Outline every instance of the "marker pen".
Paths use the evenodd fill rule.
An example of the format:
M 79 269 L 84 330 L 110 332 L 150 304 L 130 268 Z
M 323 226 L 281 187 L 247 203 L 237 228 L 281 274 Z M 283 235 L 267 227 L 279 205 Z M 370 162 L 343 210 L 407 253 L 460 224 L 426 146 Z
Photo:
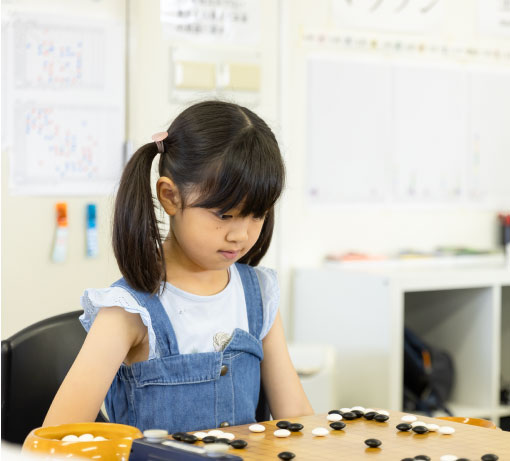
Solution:
M 64 262 L 66 258 L 67 250 L 68 232 L 67 209 L 67 203 L 62 202 L 56 204 L 56 216 L 57 224 L 53 249 L 52 256 L 52 260 L 57 263 Z

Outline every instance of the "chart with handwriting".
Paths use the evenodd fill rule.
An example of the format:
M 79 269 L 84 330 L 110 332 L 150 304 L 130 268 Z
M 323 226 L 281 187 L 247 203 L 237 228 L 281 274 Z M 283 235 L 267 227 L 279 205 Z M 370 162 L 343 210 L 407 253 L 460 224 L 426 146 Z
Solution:
M 123 160 L 124 122 L 124 41 L 121 24 L 104 20 L 67 18 L 47 15 L 26 15 L 18 12 L 2 18 L 5 44 L 2 59 L 4 67 L 6 97 L 2 102 L 2 108 L 8 119 L 2 126 L 2 147 L 10 153 L 10 168 L 9 189 L 11 193 L 25 195 L 83 195 L 112 193 L 121 173 Z

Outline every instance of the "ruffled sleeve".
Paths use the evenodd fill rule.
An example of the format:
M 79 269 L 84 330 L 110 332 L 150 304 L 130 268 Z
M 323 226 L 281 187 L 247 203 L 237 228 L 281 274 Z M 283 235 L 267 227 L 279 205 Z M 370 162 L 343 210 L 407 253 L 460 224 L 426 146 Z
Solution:
M 130 313 L 138 313 L 144 325 L 148 328 L 149 346 L 149 360 L 157 357 L 156 344 L 156 340 L 149 312 L 143 307 L 138 304 L 131 294 L 121 287 L 111 287 L 102 289 L 86 289 L 81 299 L 81 304 L 84 312 L 79 318 L 83 326 L 88 333 L 100 309 L 106 307 L 118 306 Z
M 263 323 L 259 339 L 262 340 L 267 335 L 273 324 L 278 310 L 280 298 L 280 291 L 276 271 L 272 269 L 264 267 L 258 267 L 254 267 L 259 281 L 263 306 Z

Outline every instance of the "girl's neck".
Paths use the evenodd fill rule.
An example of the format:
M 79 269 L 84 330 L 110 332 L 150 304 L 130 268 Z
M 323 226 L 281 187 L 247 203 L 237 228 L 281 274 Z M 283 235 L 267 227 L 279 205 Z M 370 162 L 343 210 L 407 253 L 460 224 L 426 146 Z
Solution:
M 166 268 L 166 281 L 176 287 L 189 293 L 204 296 L 214 295 L 225 289 L 229 281 L 229 270 L 224 269 L 218 270 L 208 270 L 203 268 L 189 260 L 184 254 L 174 239 L 169 236 L 165 241 L 163 245 Z

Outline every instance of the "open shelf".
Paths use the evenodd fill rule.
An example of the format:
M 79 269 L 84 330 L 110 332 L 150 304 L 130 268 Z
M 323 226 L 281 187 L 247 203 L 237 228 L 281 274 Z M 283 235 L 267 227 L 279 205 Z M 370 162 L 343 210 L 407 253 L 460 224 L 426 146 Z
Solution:
M 453 413 L 458 416 L 477 417 L 494 420 L 510 417 L 510 405 L 500 405 L 500 390 L 510 382 L 510 269 L 503 267 L 394 269 L 344 269 L 329 266 L 320 268 L 297 269 L 293 282 L 293 340 L 297 343 L 328 343 L 336 348 L 336 369 L 350 371 L 341 375 L 341 386 L 337 386 L 335 405 L 350 406 L 363 402 L 370 407 L 401 410 L 403 390 L 403 326 L 408 326 L 426 342 L 451 354 L 455 364 L 456 376 L 450 406 Z

